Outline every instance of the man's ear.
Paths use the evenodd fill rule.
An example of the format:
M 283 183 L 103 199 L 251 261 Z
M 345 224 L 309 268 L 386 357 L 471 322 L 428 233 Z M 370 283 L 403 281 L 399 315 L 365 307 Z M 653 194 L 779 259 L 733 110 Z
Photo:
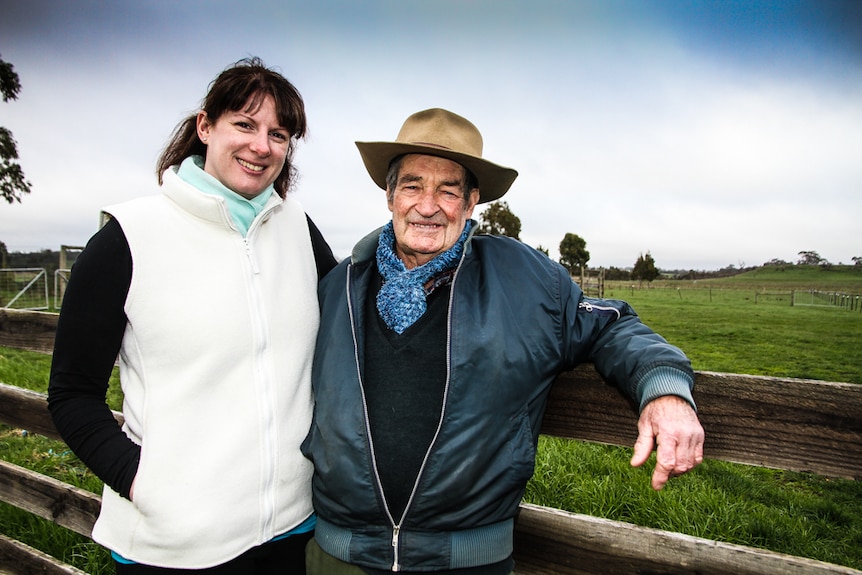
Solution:
M 393 206 L 394 190 L 390 191 L 388 188 L 385 192 L 387 201 L 387 206 L 390 212 L 393 212 Z
M 474 188 L 470 191 L 467 205 L 465 211 L 468 219 L 473 217 L 472 216 L 474 209 L 478 203 L 480 197 L 480 193 L 479 188 Z

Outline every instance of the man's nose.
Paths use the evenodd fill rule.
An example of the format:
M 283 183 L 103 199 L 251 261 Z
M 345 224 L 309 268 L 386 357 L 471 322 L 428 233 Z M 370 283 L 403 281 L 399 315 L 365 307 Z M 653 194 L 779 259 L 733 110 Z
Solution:
M 432 188 L 424 188 L 416 204 L 416 209 L 422 214 L 428 216 L 435 214 L 440 209 L 437 200 L 437 195 Z

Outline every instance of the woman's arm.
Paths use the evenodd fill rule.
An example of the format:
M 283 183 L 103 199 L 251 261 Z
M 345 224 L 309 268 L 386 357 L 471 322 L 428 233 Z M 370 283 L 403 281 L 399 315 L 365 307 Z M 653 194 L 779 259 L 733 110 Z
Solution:
M 126 324 L 124 305 L 132 276 L 132 261 L 127 241 L 118 223 L 111 219 L 91 240 L 75 262 L 64 297 L 57 328 L 48 393 L 48 406 L 55 424 L 61 436 L 74 453 L 102 480 L 127 499 L 138 467 L 140 447 L 130 440 L 117 424 L 106 402 L 109 379 L 120 348 Z

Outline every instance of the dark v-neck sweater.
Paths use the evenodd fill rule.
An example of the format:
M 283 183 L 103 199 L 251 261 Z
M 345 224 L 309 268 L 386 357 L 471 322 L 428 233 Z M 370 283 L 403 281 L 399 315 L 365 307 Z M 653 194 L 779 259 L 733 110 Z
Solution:
M 435 289 L 428 297 L 426 312 L 401 335 L 390 329 L 380 317 L 374 296 L 367 298 L 366 311 L 367 323 L 364 383 L 371 431 L 378 468 L 386 499 L 394 521 L 399 522 L 405 509 L 425 455 L 436 431 L 441 413 L 446 376 L 446 319 L 449 289 L 448 285 Z M 382 283 L 380 275 L 376 274 L 370 294 L 377 294 Z
M 451 285 L 447 283 L 435 288 L 428 296 L 426 312 L 400 335 L 390 329 L 380 317 L 376 307 L 376 298 L 370 295 L 366 302 L 366 337 L 364 383 L 368 413 L 378 471 L 387 503 L 394 521 L 400 523 L 426 454 L 435 435 L 442 412 L 447 373 L 446 358 L 448 308 Z M 514 562 L 511 557 L 494 564 L 439 572 L 443 575 L 507 575 L 513 570 Z M 382 284 L 382 277 L 376 272 L 368 294 L 377 294 Z M 384 571 L 364 569 L 370 575 L 385 575 Z

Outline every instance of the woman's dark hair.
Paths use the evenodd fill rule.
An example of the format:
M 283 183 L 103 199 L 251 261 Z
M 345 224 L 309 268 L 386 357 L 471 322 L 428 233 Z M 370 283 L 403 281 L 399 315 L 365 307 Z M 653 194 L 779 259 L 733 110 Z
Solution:
M 307 127 L 303 100 L 296 88 L 280 74 L 266 67 L 259 58 L 253 57 L 240 60 L 225 70 L 210 84 L 208 92 L 200 107 L 207 115 L 211 122 L 215 122 L 225 113 L 248 109 L 255 110 L 260 106 L 266 96 L 271 96 L 274 102 L 276 115 L 280 124 L 291 134 L 283 169 L 274 182 L 275 191 L 284 199 L 295 178 L 295 169 L 292 161 L 297 141 L 306 135 Z M 197 133 L 197 114 L 192 114 L 178 125 L 158 160 L 157 167 L 158 183 L 162 183 L 163 173 L 172 166 L 180 164 L 185 158 L 194 155 L 206 156 L 207 147 L 199 139 Z

